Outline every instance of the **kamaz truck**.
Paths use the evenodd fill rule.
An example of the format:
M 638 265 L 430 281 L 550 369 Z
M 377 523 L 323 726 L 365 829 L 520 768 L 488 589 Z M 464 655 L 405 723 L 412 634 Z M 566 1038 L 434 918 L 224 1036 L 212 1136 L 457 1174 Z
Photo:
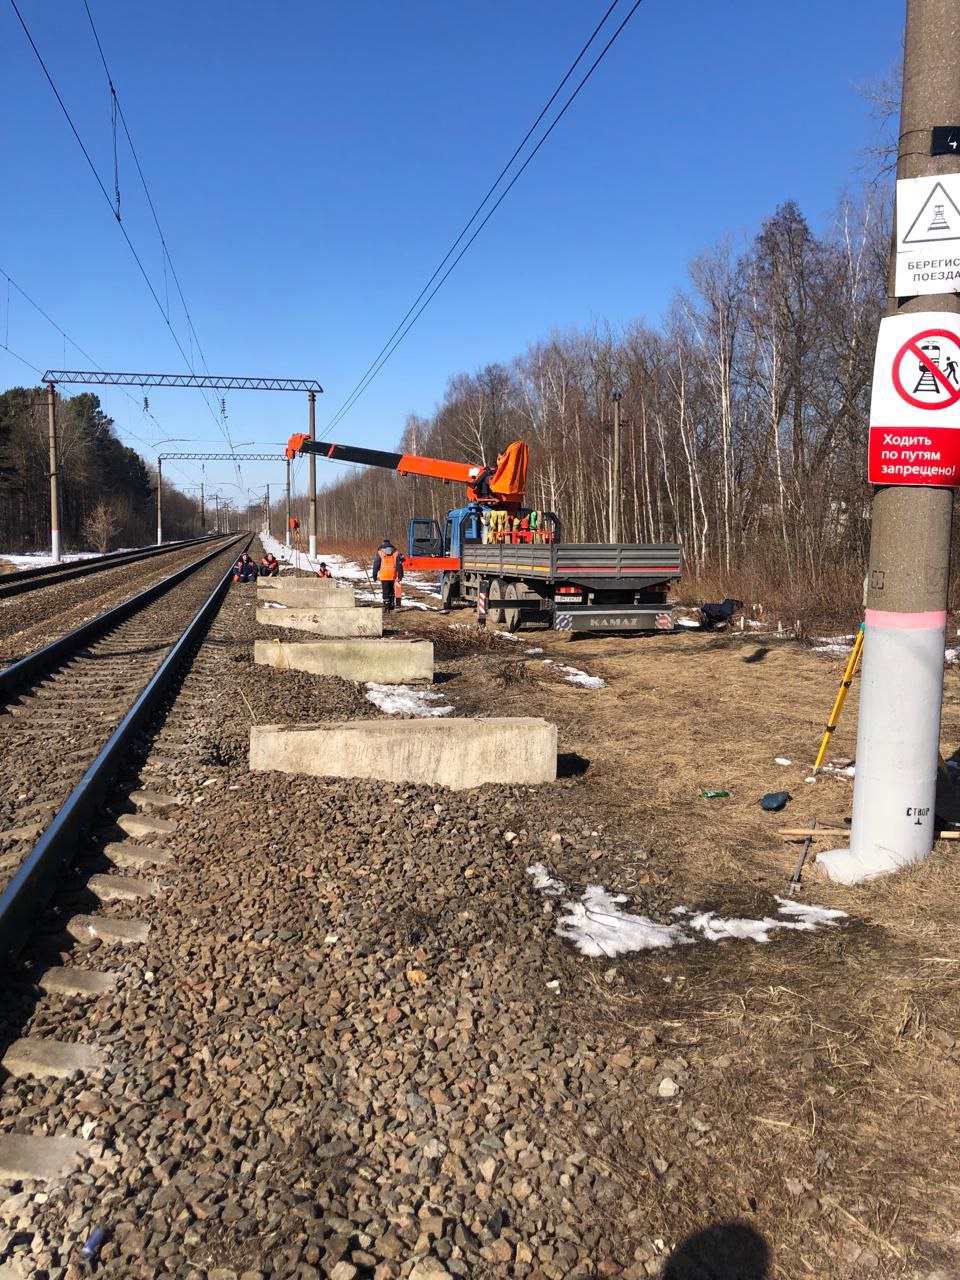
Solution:
M 440 574 L 443 607 L 472 606 L 479 626 L 490 621 L 512 632 L 529 625 L 576 633 L 670 631 L 675 627 L 667 592 L 682 574 L 682 548 L 676 544 L 564 543 L 560 521 L 553 512 L 533 512 L 523 505 L 528 457 L 527 445 L 519 441 L 509 445 L 493 467 L 316 441 L 300 433 L 290 438 L 286 455 L 302 453 L 466 483 L 468 504 L 448 512 L 442 528 L 436 519 L 411 518 L 405 567 L 409 572 L 432 571 Z

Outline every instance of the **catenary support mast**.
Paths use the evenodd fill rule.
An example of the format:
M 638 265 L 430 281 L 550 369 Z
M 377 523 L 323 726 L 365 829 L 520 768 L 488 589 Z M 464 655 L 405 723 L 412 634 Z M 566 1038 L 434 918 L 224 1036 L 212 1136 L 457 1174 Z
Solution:
M 952 488 L 895 485 L 879 488 L 873 499 L 851 848 L 820 856 L 832 878 L 850 882 L 880 874 L 930 854 L 933 843 L 953 496 Z M 908 0 L 897 178 L 904 179 L 960 173 L 960 156 L 931 156 L 931 130 L 934 125 L 960 125 L 960 9 L 955 0 Z M 960 313 L 960 298 L 954 293 L 895 297 L 896 254 L 891 255 L 887 316 L 926 312 Z

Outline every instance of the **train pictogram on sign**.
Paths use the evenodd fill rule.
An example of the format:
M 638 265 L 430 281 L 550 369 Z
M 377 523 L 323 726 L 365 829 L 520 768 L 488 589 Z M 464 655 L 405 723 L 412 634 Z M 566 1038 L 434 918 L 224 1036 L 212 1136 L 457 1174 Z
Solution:
M 936 411 L 951 407 L 960 400 L 960 342 L 954 333 L 945 329 L 934 329 L 917 333 L 902 345 L 894 360 L 892 370 L 893 385 L 897 392 L 908 404 L 924 410 Z

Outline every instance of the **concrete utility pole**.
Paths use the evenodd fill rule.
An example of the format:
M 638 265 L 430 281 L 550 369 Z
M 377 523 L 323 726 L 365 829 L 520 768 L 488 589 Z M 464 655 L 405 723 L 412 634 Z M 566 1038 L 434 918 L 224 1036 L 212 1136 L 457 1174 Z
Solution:
M 819 856 L 832 878 L 849 883 L 887 872 L 928 855 L 932 851 L 939 742 L 953 494 L 952 488 L 894 485 L 878 488 L 873 499 L 851 848 Z M 960 126 L 960 9 L 955 0 L 908 0 L 897 179 L 938 176 L 960 173 L 960 155 L 931 156 L 931 130 L 934 125 Z M 960 312 L 960 298 L 954 293 L 895 297 L 895 252 L 890 267 L 887 316 L 929 312 Z
M 158 455 L 157 464 L 157 546 L 161 545 L 163 540 L 162 521 L 162 456 Z
M 317 499 L 316 476 L 316 458 L 314 454 L 309 455 L 309 489 L 308 554 L 311 559 L 315 559 L 317 552 Z M 316 438 L 315 417 L 316 393 L 312 390 L 308 392 L 309 404 L 309 437 L 312 441 Z
M 285 512 L 286 518 L 285 542 L 288 549 L 291 545 L 291 529 L 290 525 L 291 517 L 291 461 L 288 457 L 286 460 Z
M 221 531 L 220 526 L 220 510 L 219 493 L 213 495 L 215 503 L 215 531 L 218 535 Z
M 205 496 L 204 481 L 202 480 L 200 484 L 200 528 L 201 534 L 205 533 L 206 529 L 205 502 Z
M 51 535 L 51 552 L 54 563 L 59 563 L 61 559 L 61 545 L 59 521 L 59 490 L 58 453 L 56 427 L 56 390 L 54 382 L 47 382 L 49 448 Z
M 265 499 L 265 532 L 269 538 L 271 532 L 270 527 L 270 514 L 271 508 L 270 487 L 269 482 L 266 486 Z
M 621 419 L 620 415 L 621 403 L 621 395 L 618 391 L 613 397 L 613 421 L 610 487 L 610 542 L 615 543 L 620 542 L 621 488 Z

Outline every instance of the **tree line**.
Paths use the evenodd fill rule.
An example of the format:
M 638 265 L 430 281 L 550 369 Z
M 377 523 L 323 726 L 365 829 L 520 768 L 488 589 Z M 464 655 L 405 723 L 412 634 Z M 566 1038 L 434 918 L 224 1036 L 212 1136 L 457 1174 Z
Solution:
M 83 392 L 72 397 L 57 397 L 57 418 L 61 507 L 60 526 L 64 549 L 108 550 L 119 545 L 144 545 L 156 539 L 156 473 L 137 452 L 118 440 L 113 420 L 102 411 L 97 395 Z M 46 388 L 15 387 L 0 394 L 0 548 L 13 553 L 47 548 L 50 540 L 48 417 Z M 193 536 L 199 531 L 197 504 L 165 482 L 163 494 L 165 540 Z
M 869 513 L 865 440 L 875 339 L 885 301 L 890 228 L 882 213 L 890 201 L 876 194 L 843 204 L 829 232 L 818 237 L 793 201 L 780 206 L 739 254 L 727 242 L 691 262 L 688 282 L 658 326 L 638 320 L 619 330 L 600 325 L 539 340 L 516 359 L 452 377 L 435 414 L 409 417 L 397 447 L 415 453 L 490 463 L 510 440 L 525 439 L 532 452 L 527 505 L 556 512 L 570 541 L 605 541 L 618 526 L 622 541 L 683 543 L 688 570 L 733 581 L 747 569 L 797 590 L 837 570 L 859 577 L 866 559 Z M 438 518 L 461 501 L 461 492 L 436 482 L 361 468 L 321 492 L 319 534 L 326 540 L 378 539 L 386 533 L 405 546 L 407 520 L 412 513 Z M 613 408 L 618 395 L 622 418 L 619 460 L 613 456 Z

